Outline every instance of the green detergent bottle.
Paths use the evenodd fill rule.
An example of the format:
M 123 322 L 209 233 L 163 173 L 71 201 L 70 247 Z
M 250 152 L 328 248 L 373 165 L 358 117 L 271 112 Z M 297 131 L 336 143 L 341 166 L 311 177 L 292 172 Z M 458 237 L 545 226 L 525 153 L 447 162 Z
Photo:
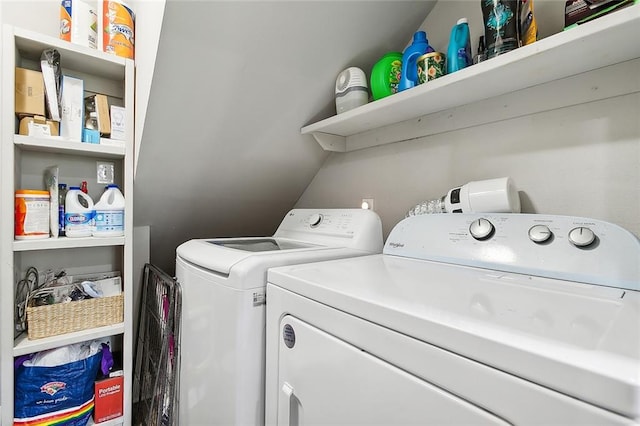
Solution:
M 402 63 L 402 52 L 388 52 L 374 65 L 370 74 L 370 84 L 373 100 L 378 100 L 398 92 L 398 85 L 401 77 Z

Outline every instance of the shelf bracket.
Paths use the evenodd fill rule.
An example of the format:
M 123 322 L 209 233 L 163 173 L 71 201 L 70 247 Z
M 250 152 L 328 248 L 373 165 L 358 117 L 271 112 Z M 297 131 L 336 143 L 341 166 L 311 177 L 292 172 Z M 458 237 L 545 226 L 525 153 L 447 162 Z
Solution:
M 312 135 L 325 151 L 342 152 L 346 152 L 346 137 L 326 133 L 318 132 L 313 132 Z

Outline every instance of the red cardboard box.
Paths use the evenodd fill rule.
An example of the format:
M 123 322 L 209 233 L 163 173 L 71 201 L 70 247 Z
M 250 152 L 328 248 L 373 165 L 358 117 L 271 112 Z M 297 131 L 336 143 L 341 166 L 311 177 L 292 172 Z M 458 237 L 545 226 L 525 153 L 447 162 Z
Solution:
M 119 417 L 123 415 L 123 394 L 124 376 L 112 377 L 100 380 L 95 382 L 95 405 L 93 415 L 94 422 L 98 423 Z

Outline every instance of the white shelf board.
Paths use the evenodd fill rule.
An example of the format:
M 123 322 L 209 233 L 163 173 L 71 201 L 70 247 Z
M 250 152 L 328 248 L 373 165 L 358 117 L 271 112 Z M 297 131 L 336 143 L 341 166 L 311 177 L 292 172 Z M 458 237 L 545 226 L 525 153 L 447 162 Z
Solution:
M 61 65 L 63 69 L 71 69 L 89 74 L 101 76 L 112 79 L 121 79 L 124 77 L 126 61 L 132 61 L 115 55 L 105 53 L 98 50 L 70 43 L 55 37 L 48 36 L 19 28 L 15 28 L 14 31 L 16 48 L 21 52 L 21 57 L 39 61 L 42 50 L 50 48 L 55 48 L 61 54 Z
M 300 133 L 313 135 L 325 150 L 347 152 L 347 137 L 378 128 L 450 109 L 580 74 L 607 66 L 635 59 L 640 57 L 640 45 L 638 39 L 640 24 L 640 3 L 569 30 L 556 34 L 531 44 L 421 85 L 303 127 Z
M 60 138 L 61 137 L 38 137 L 19 135 L 14 135 L 14 144 L 18 147 L 23 150 L 54 153 L 58 153 L 105 158 L 113 158 L 120 159 L 125 157 L 125 145 L 94 144 Z
M 13 248 L 14 252 L 40 250 L 78 248 L 90 247 L 113 246 L 124 245 L 125 241 L 125 237 L 111 237 L 107 238 L 87 237 L 72 238 L 66 237 L 56 237 L 58 238 L 37 239 L 15 240 L 13 243 Z
M 103 422 L 99 423 L 94 423 L 93 418 L 94 417 L 90 417 L 87 426 L 97 425 L 104 426 L 111 426 L 120 425 L 124 424 L 124 417 L 120 417 Z
M 21 334 L 14 343 L 13 355 L 18 356 L 80 342 L 108 336 L 123 334 L 125 329 L 124 323 L 109 325 L 110 326 L 99 327 L 61 335 L 48 337 L 34 340 L 29 340 L 26 333 Z

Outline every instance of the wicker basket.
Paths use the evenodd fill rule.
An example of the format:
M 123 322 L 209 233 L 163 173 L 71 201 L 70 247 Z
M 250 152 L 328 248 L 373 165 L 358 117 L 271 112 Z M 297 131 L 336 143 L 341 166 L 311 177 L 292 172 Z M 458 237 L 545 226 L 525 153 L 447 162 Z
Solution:
M 120 323 L 124 321 L 124 294 L 114 296 L 90 299 L 42 306 L 27 306 L 27 317 L 28 339 L 37 339 Z

